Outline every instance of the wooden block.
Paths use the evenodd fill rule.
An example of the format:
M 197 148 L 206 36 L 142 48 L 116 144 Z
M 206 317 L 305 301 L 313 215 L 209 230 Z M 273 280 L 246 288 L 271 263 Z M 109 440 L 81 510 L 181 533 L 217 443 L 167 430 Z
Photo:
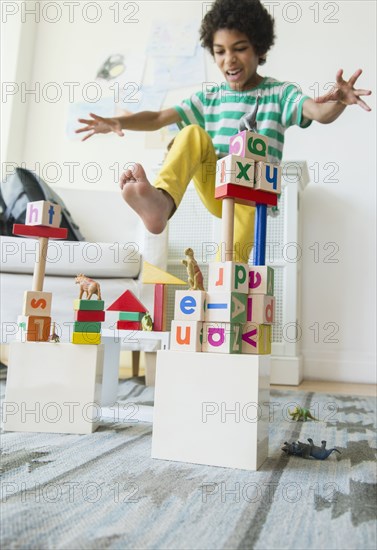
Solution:
M 197 352 L 201 352 L 202 342 L 203 322 L 197 321 L 173 320 L 171 324 L 171 336 L 170 349 L 175 350 Z
M 29 202 L 26 209 L 25 224 L 31 226 L 38 226 L 59 227 L 61 222 L 61 206 L 48 201 L 39 201 Z
M 225 184 L 215 188 L 215 198 L 222 200 L 225 198 L 233 198 L 236 203 L 241 204 L 245 204 L 250 206 L 254 206 L 259 203 L 268 205 L 269 206 L 277 206 L 277 195 L 272 193 L 260 190 L 252 189 L 238 185 L 230 184 Z
M 241 338 L 242 334 L 241 328 L 241 324 L 220 322 L 203 322 L 203 334 L 202 351 L 205 352 L 235 354 L 241 353 L 242 346 L 242 342 Z
M 274 269 L 269 266 L 250 266 L 249 269 L 249 275 L 248 294 L 265 294 L 270 296 L 274 296 Z
M 69 343 L 11 342 L 10 349 L 3 419 L 5 431 L 42 432 L 85 434 L 93 432 L 98 426 L 101 414 L 100 405 L 104 350 L 104 345 L 78 346 Z
M 257 162 L 255 169 L 255 189 L 263 190 L 269 192 L 279 194 L 281 193 L 281 167 L 275 164 L 262 162 Z
M 243 323 L 247 321 L 246 312 L 247 301 L 248 295 L 244 293 L 234 292 L 208 292 L 206 296 L 205 315 L 205 321 L 209 321 L 239 323 Z
M 29 291 L 25 291 L 22 311 L 22 315 L 27 316 L 33 315 L 51 317 L 51 309 L 52 293 L 50 292 Z
M 227 261 L 225 262 L 212 262 L 209 264 L 208 281 L 208 291 L 226 291 L 230 292 L 235 291 L 243 293 L 248 293 L 248 277 L 249 269 L 248 264 Z
M 134 312 L 120 312 L 119 315 L 119 319 L 123 321 L 141 321 L 145 314 L 146 313 Z
M 246 318 L 247 322 L 252 322 L 260 324 L 271 324 L 274 322 L 275 308 L 275 298 L 264 294 L 249 294 L 247 298 L 247 313 Z
M 139 312 L 146 313 L 147 309 L 136 297 L 130 290 L 126 290 L 117 300 L 106 309 L 109 311 L 114 311 Z
M 21 340 L 23 342 L 47 342 L 50 335 L 51 325 L 51 317 L 47 316 L 18 316 L 17 323 L 19 329 L 17 333 L 17 340 Z
M 75 299 L 73 303 L 73 306 L 74 310 L 98 311 L 103 311 L 104 309 L 104 301 L 102 300 L 97 300 Z
M 151 264 L 145 261 L 144 260 L 142 275 L 141 279 L 143 284 L 156 284 L 179 285 L 187 285 L 187 281 L 184 281 L 174 276 Z
M 205 306 L 206 292 L 198 290 L 191 291 L 189 290 L 177 290 L 175 293 L 175 299 L 174 320 L 182 320 L 203 321 L 205 317 Z
M 101 323 L 99 322 L 80 322 L 75 321 L 73 327 L 73 331 L 76 332 L 83 332 L 100 333 L 101 331 Z
M 177 351 L 157 351 L 157 362 L 152 445 L 152 458 L 256 471 L 268 457 L 269 401 L 269 382 L 270 356 L 242 355 L 207 354 Z
M 250 159 L 246 159 L 240 156 L 230 154 L 217 161 L 216 168 L 216 187 L 225 184 L 232 184 L 250 188 L 254 188 L 254 161 Z
M 116 324 L 117 329 L 120 330 L 142 330 L 142 326 L 140 321 L 136 321 L 118 320 Z
M 57 239 L 66 239 L 68 234 L 68 229 L 63 228 L 40 226 L 32 226 L 20 224 L 13 224 L 13 234 L 15 235 L 27 237 L 39 237 Z
M 230 138 L 229 147 L 229 153 L 231 154 L 240 155 L 241 157 L 253 159 L 257 161 L 262 161 L 267 159 L 268 147 L 268 139 L 265 135 L 257 134 L 246 130 L 238 133 Z
M 101 344 L 101 335 L 100 333 L 92 332 L 73 332 L 72 335 L 71 342 L 72 344 L 87 345 L 97 345 Z
M 166 331 L 166 321 L 167 299 L 167 286 L 163 284 L 156 284 L 154 294 L 154 304 L 153 327 L 153 331 Z
M 242 353 L 249 354 L 258 354 L 260 355 L 271 354 L 272 329 L 271 325 L 252 323 L 247 323 L 242 326 Z
M 105 319 L 105 312 L 103 311 L 93 311 L 81 310 L 78 310 L 74 311 L 74 317 L 75 321 L 103 322 Z

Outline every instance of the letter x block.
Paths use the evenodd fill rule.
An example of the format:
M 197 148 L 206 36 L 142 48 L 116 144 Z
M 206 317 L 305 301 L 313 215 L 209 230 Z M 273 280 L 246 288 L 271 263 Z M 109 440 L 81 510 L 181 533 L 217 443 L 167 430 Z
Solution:
M 50 202 L 41 200 L 41 201 L 29 202 L 27 205 L 25 221 L 25 225 L 40 225 L 52 227 L 59 227 L 61 220 L 61 206 Z
M 247 301 L 248 295 L 243 293 L 235 292 L 208 292 L 206 298 L 205 320 L 210 321 L 234 323 L 243 323 L 247 321 L 246 312 Z
M 268 147 L 268 137 L 245 130 L 236 134 L 230 138 L 229 151 L 230 154 L 239 155 L 246 158 L 253 159 L 257 161 L 264 161 L 267 159 Z
M 22 316 L 41 316 L 50 317 L 51 313 L 52 292 L 34 291 L 24 291 L 24 299 L 22 311 Z
M 200 352 L 202 347 L 202 340 L 203 322 L 199 321 L 191 321 L 173 320 L 171 324 L 171 334 L 170 349 L 179 351 L 185 351 Z
M 201 291 L 177 290 L 175 294 L 175 303 L 174 320 L 182 320 L 203 321 L 205 313 L 204 307 L 206 296 L 206 291 Z
M 271 354 L 272 327 L 269 325 L 253 323 L 247 323 L 242 326 L 242 353 L 251 354 Z
M 273 324 L 274 320 L 275 306 L 275 297 L 269 296 L 262 294 L 254 294 L 252 295 L 248 295 L 247 300 L 247 315 L 246 317 L 248 322 L 252 322 L 260 324 Z
M 240 156 L 231 154 L 217 161 L 216 176 L 216 187 L 226 184 L 231 184 L 238 185 L 250 188 L 254 188 L 254 161 L 250 159 L 246 159 Z
M 203 334 L 202 351 L 207 352 L 237 354 L 241 353 L 242 346 L 242 342 L 241 338 L 242 334 L 241 325 L 236 323 L 226 323 L 204 322 L 203 325 Z
M 248 294 L 265 294 L 270 296 L 274 296 L 274 269 L 269 266 L 253 266 L 249 268 L 249 277 Z
M 257 162 L 255 166 L 255 189 L 263 190 L 269 192 L 279 194 L 281 193 L 281 167 L 271 163 Z
M 228 261 L 226 262 L 212 262 L 209 264 L 208 281 L 208 291 L 222 291 L 248 293 L 248 276 L 249 268 L 247 264 Z

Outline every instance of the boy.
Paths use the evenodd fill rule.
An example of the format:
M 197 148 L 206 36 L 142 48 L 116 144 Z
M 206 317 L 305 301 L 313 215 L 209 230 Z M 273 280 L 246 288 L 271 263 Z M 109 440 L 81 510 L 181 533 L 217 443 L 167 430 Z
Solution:
M 371 94 L 370 90 L 355 90 L 354 86 L 361 73 L 360 69 L 346 82 L 342 77 L 343 71 L 339 70 L 336 76 L 336 84 L 331 92 L 313 101 L 292 84 L 259 75 L 257 67 L 265 62 L 267 53 L 274 42 L 274 21 L 259 0 L 216 0 L 203 20 L 200 31 L 201 44 L 210 51 L 225 80 L 220 90 L 211 90 L 194 94 L 177 106 L 157 112 L 142 112 L 122 117 L 104 118 L 91 114 L 92 120 L 79 119 L 87 125 L 76 132 L 88 132 L 83 141 L 95 134 L 113 132 L 123 137 L 123 129 L 134 130 L 158 130 L 164 126 L 176 123 L 184 127 L 176 137 L 153 187 L 149 182 L 141 165 L 137 164 L 121 175 L 120 184 L 123 198 L 141 217 L 147 229 L 153 233 L 161 233 L 181 201 L 188 184 L 192 178 L 202 202 L 213 215 L 221 217 L 222 203 L 214 198 L 216 163 L 218 158 L 227 154 L 229 138 L 237 132 L 241 118 L 253 112 L 258 98 L 257 131 L 269 137 L 268 162 L 281 162 L 285 129 L 296 124 L 305 129 L 314 120 L 323 123 L 330 123 L 337 119 L 347 105 L 356 104 L 366 110 L 371 110 L 360 97 Z M 235 260 L 247 263 L 253 240 L 254 222 L 254 208 L 237 204 L 235 208 Z

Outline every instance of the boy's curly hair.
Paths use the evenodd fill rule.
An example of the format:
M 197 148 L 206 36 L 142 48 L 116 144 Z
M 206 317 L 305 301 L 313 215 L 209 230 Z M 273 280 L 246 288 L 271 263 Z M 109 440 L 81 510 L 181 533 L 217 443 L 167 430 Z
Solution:
M 213 40 L 215 32 L 221 29 L 234 29 L 245 34 L 248 38 L 259 58 L 259 64 L 265 63 L 265 55 L 274 43 L 274 21 L 265 7 L 261 4 L 260 0 L 216 0 L 208 13 L 204 16 L 200 30 L 200 35 L 201 45 L 208 50 L 213 56 Z

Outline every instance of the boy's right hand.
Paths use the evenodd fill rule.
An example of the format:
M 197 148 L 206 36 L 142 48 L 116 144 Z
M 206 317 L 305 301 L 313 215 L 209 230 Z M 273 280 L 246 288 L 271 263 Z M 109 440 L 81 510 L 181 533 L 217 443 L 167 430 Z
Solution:
M 93 118 L 89 119 L 78 119 L 79 122 L 86 125 L 83 127 L 76 130 L 75 133 L 88 132 L 82 139 L 84 141 L 90 138 L 95 134 L 100 133 L 106 134 L 107 133 L 113 132 L 120 136 L 124 136 L 124 132 L 122 131 L 121 122 L 116 118 L 104 118 L 96 115 L 92 113 L 88 115 Z

